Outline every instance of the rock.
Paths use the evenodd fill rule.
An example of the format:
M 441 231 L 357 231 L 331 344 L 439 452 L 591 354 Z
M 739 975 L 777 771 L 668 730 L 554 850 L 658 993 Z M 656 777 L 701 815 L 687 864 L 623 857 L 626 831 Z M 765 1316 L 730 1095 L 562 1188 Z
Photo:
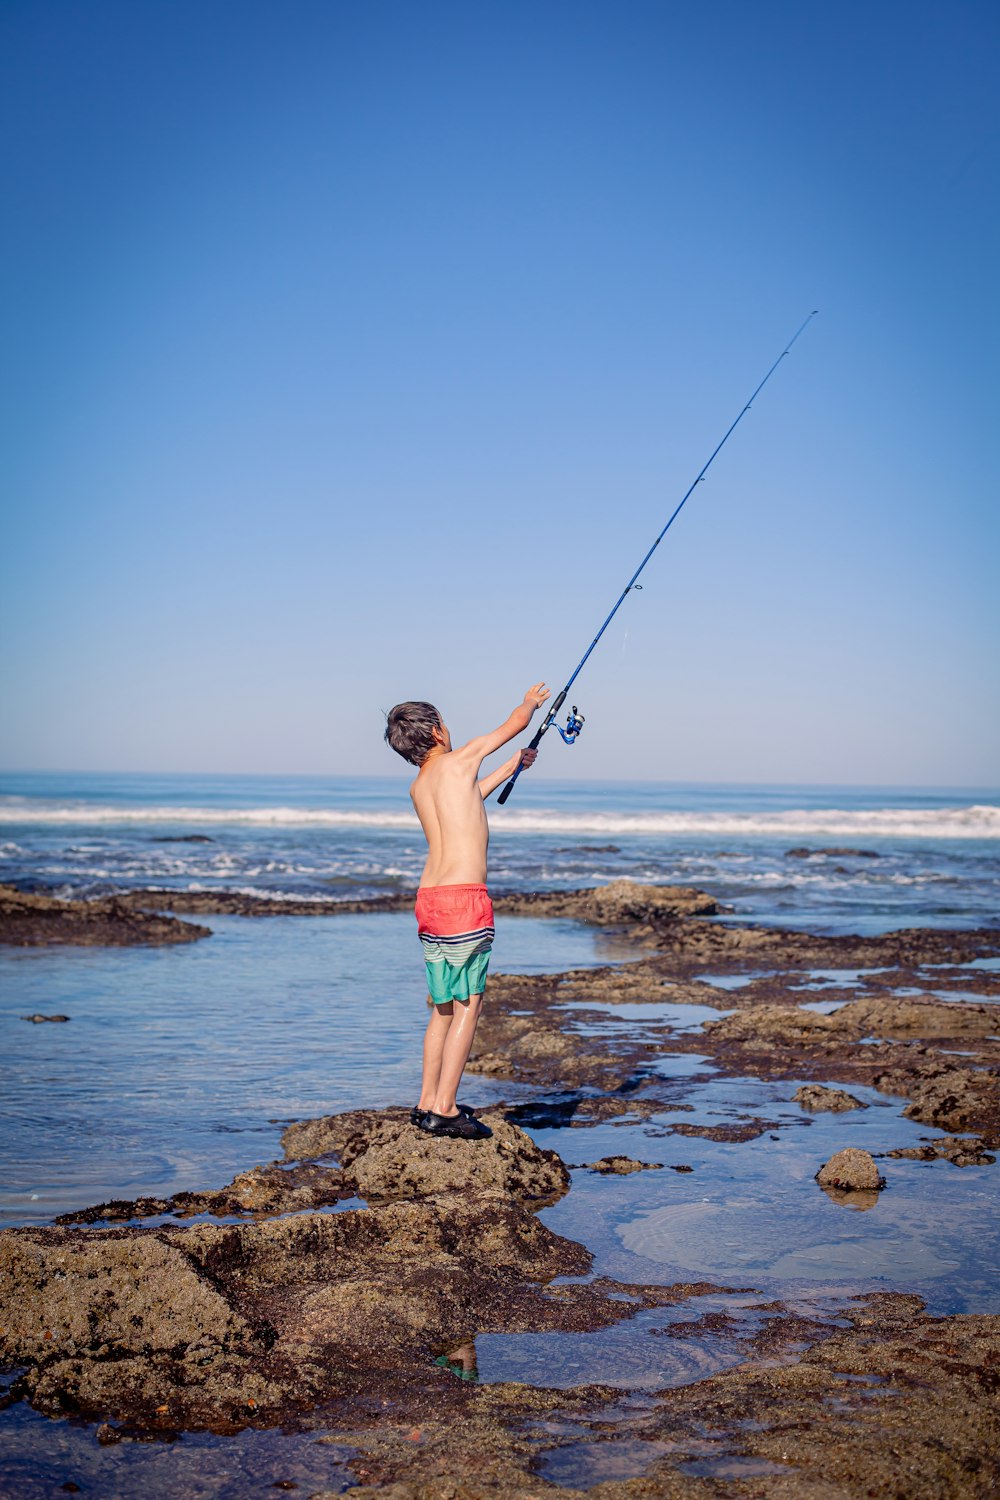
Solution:
M 73 1231 L 17 1230 L 0 1234 L 0 1284 L 5 1288 L 0 1353 L 0 1365 L 74 1357 L 87 1348 L 104 1348 L 108 1357 L 122 1358 L 152 1349 L 165 1350 L 195 1342 L 209 1330 L 218 1349 L 249 1351 L 262 1348 L 259 1334 L 180 1248 L 158 1237 L 135 1238 L 132 1230 L 108 1230 L 86 1235 Z
M 23 1020 L 29 1022 L 37 1024 L 46 1023 L 64 1023 L 70 1020 L 68 1016 L 59 1014 L 48 1016 L 37 1013 L 31 1015 L 22 1017 Z
M 805 1010 L 797 1005 L 762 1004 L 747 1010 L 736 1011 L 715 1021 L 705 1022 L 704 1031 L 714 1039 L 739 1040 L 751 1043 L 767 1039 L 792 1040 L 833 1035 L 836 1030 L 835 1016 Z
M 793 1100 L 804 1108 L 814 1112 L 841 1112 L 856 1109 L 864 1109 L 870 1107 L 846 1091 L 815 1084 L 807 1084 L 802 1086 L 793 1094 Z
M 787 850 L 785 857 L 792 858 L 810 858 L 816 856 L 839 857 L 851 857 L 875 859 L 880 857 L 876 851 L 847 847 L 836 846 L 816 848 L 800 846 Z
M 999 1019 L 996 1005 L 941 1001 L 930 995 L 899 999 L 858 999 L 841 1006 L 830 1018 L 835 1029 L 862 1035 L 914 1037 L 927 1038 L 975 1036 L 984 1037 L 996 1031 Z
M 921 1123 L 950 1131 L 980 1129 L 991 1123 L 996 1128 L 996 1075 L 927 1059 L 909 1069 L 893 1068 L 878 1074 L 872 1080 L 875 1088 L 886 1093 L 909 1096 L 911 1101 L 903 1110 L 904 1115 Z
M 185 835 L 176 835 L 154 836 L 151 841 L 159 843 L 180 843 L 205 844 L 214 842 L 212 837 L 201 834 L 189 834 Z
M 890 1150 L 886 1155 L 892 1158 L 902 1158 L 928 1161 L 942 1159 L 960 1167 L 995 1163 L 996 1157 L 985 1150 L 985 1143 L 980 1136 L 957 1137 L 945 1136 L 914 1147 Z
M 578 890 L 527 893 L 494 891 L 494 907 L 500 915 L 527 915 L 580 920 L 604 925 L 657 926 L 683 917 L 716 915 L 721 909 L 715 898 L 694 888 L 646 885 L 619 879 L 599 887 Z M 266 897 L 225 890 L 198 892 L 147 888 L 124 893 L 116 900 L 132 909 L 253 916 L 284 915 L 328 915 L 411 910 L 416 891 L 404 889 L 385 896 L 352 900 Z
M 595 1162 L 579 1164 L 576 1169 L 587 1169 L 605 1175 L 625 1175 L 646 1170 L 662 1169 L 663 1163 L 646 1163 L 621 1155 L 603 1158 Z
M 494 1132 L 489 1141 L 440 1140 L 421 1135 L 400 1110 L 395 1117 L 368 1112 L 316 1121 L 288 1136 L 298 1155 L 306 1137 L 342 1153 L 343 1167 L 379 1204 L 330 1214 L 302 1212 L 239 1223 L 96 1229 L 13 1229 L 0 1232 L 0 1367 L 17 1370 L 18 1395 L 52 1416 L 72 1412 L 161 1437 L 181 1430 L 260 1422 L 273 1426 L 289 1414 L 342 1401 L 345 1418 L 373 1400 L 387 1409 L 427 1387 L 429 1349 L 452 1346 L 470 1326 L 483 1333 L 598 1329 L 662 1302 L 663 1291 L 586 1278 L 592 1259 L 585 1248 L 548 1230 L 528 1204 L 563 1190 L 569 1177 L 559 1157 L 540 1150 L 498 1113 L 488 1116 Z M 273 1181 L 270 1168 L 239 1177 L 230 1190 L 254 1199 Z M 431 1390 L 435 1409 L 450 1398 L 448 1384 Z M 321 1163 L 298 1161 L 296 1168 L 331 1171 Z
M 879 1173 L 874 1159 L 867 1151 L 849 1147 L 838 1152 L 816 1173 L 816 1179 L 821 1186 L 839 1189 L 843 1191 L 878 1191 L 885 1187 L 885 1180 Z
M 467 1191 L 525 1202 L 550 1201 L 563 1195 L 570 1184 L 567 1169 L 555 1152 L 540 1150 L 525 1133 L 496 1111 L 481 1116 L 494 1132 L 489 1139 L 467 1140 L 432 1137 L 416 1128 L 402 1112 L 360 1111 L 292 1124 L 283 1134 L 282 1143 L 288 1159 L 337 1153 L 343 1178 L 370 1204 L 403 1198 L 422 1198 L 455 1191 Z
M 716 898 L 694 888 L 648 885 L 621 879 L 593 888 L 574 891 L 514 894 L 499 897 L 494 904 L 501 913 L 566 918 L 613 926 L 642 924 L 656 926 L 673 922 L 682 917 L 716 915 L 721 909 Z
M 186 942 L 209 936 L 210 929 L 149 912 L 136 911 L 117 897 L 99 900 L 60 900 L 49 896 L 22 892 L 8 886 L 0 886 L 0 943 L 21 946 L 63 945 L 67 944 L 118 946 L 141 944 L 159 945 Z

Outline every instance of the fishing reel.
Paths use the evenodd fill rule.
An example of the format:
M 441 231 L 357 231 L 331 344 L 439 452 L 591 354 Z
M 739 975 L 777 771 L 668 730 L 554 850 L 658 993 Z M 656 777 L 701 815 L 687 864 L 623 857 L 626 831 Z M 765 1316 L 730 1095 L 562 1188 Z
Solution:
M 573 704 L 571 712 L 567 716 L 566 728 L 558 725 L 554 726 L 567 746 L 574 744 L 582 729 L 585 722 L 584 716 L 580 715 L 577 706 Z

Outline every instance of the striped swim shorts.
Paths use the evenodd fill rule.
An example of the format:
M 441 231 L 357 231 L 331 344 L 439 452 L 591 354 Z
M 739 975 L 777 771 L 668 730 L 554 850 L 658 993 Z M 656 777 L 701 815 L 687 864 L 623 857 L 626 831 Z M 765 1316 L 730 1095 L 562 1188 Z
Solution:
M 415 908 L 419 935 L 426 965 L 428 990 L 433 1004 L 467 999 L 484 991 L 494 934 L 494 917 L 492 903 L 485 884 L 424 887 L 418 889 Z

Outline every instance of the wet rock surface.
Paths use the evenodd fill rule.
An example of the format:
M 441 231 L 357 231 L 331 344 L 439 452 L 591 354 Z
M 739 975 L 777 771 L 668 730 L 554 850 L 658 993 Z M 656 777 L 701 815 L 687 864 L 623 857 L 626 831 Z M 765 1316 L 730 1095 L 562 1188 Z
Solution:
M 964 1137 L 944 1136 L 914 1147 L 892 1149 L 886 1153 L 887 1157 L 897 1159 L 910 1159 L 926 1161 L 946 1160 L 957 1166 L 984 1165 L 995 1163 L 996 1157 L 984 1149 L 984 1143 L 981 1137 L 973 1136 Z
M 354 1191 L 370 1202 L 429 1197 L 443 1193 L 467 1191 L 527 1203 L 541 1203 L 561 1197 L 569 1185 L 568 1171 L 555 1152 L 539 1150 L 525 1133 L 494 1110 L 479 1113 L 493 1133 L 490 1138 L 478 1140 L 435 1138 L 411 1125 L 405 1112 L 360 1111 L 297 1123 L 283 1132 L 282 1145 L 288 1158 L 337 1152 L 342 1172 Z
M 391 1147 L 420 1156 L 428 1142 L 406 1120 L 383 1121 L 375 1137 L 357 1114 L 309 1123 L 338 1141 L 351 1171 L 370 1173 L 370 1207 L 328 1214 L 309 1212 L 250 1218 L 239 1224 L 200 1223 L 149 1228 L 9 1230 L 0 1235 L 1 1367 L 18 1369 L 10 1394 L 51 1415 L 75 1413 L 135 1424 L 151 1432 L 285 1420 L 305 1410 L 390 1395 L 397 1406 L 414 1383 L 418 1401 L 436 1401 L 441 1377 L 432 1356 L 471 1327 L 482 1332 L 590 1330 L 619 1323 L 639 1311 L 725 1290 L 712 1285 L 636 1286 L 600 1279 L 581 1281 L 591 1262 L 586 1249 L 547 1230 L 527 1203 L 566 1186 L 566 1168 L 499 1116 L 490 1142 L 446 1142 L 448 1159 L 437 1169 L 424 1157 L 407 1184 L 397 1179 L 390 1161 Z
M 23 892 L 9 886 L 0 886 L 0 943 L 16 946 L 73 945 L 121 946 L 139 944 L 168 944 L 192 941 L 210 935 L 209 929 L 169 917 L 133 908 L 129 903 L 117 897 L 96 901 L 73 900 L 63 901 L 47 895 Z
M 929 931 L 843 939 L 710 923 L 695 892 L 635 887 L 525 900 L 522 909 L 619 926 L 640 936 L 645 956 L 619 967 L 492 979 L 473 1067 L 517 1088 L 516 1103 L 483 1112 L 494 1134 L 488 1141 L 433 1140 L 410 1125 L 407 1111 L 360 1111 L 298 1122 L 283 1133 L 284 1159 L 240 1174 L 223 1189 L 99 1205 L 53 1227 L 0 1233 L 0 1363 L 12 1373 L 0 1404 L 25 1400 L 46 1415 L 91 1420 L 95 1446 L 116 1453 L 135 1439 L 193 1431 L 316 1430 L 354 1482 L 351 1496 L 422 1500 L 734 1496 L 826 1500 L 869 1495 L 949 1500 L 995 1493 L 1000 1474 L 996 1389 L 1000 1367 L 1000 1318 L 980 1316 L 929 1318 L 916 1296 L 877 1294 L 823 1313 L 697 1280 L 662 1287 L 594 1277 L 587 1249 L 548 1228 L 539 1212 L 568 1191 L 569 1171 L 557 1154 L 539 1149 L 521 1129 L 651 1120 L 658 1152 L 671 1135 L 740 1143 L 778 1130 L 764 1107 L 721 1122 L 693 1115 L 687 1096 L 698 1072 L 780 1081 L 808 1114 L 866 1107 L 847 1087 L 877 1090 L 911 1119 L 952 1133 L 878 1154 L 890 1179 L 914 1159 L 989 1170 L 1000 1134 L 995 1010 L 964 996 L 998 994 L 998 975 L 956 966 L 1000 952 L 1000 933 Z M 596 1383 L 561 1389 L 475 1382 L 475 1338 L 492 1335 L 599 1333 L 660 1310 L 675 1309 L 654 1331 L 660 1348 L 711 1335 L 728 1341 L 730 1367 L 638 1396 Z M 875 1204 L 882 1174 L 872 1154 L 841 1150 L 821 1170 L 852 1208 Z M 804 970 L 864 971 L 821 997 L 843 1003 L 829 1015 L 805 1008 Z M 614 1180 L 659 1164 L 611 1154 L 583 1166 Z M 729 1012 L 703 1027 L 670 1013 L 672 1001 Z M 718 989 L 703 977 L 706 969 L 747 979 L 738 989 Z M 961 990 L 962 1000 L 945 1001 L 930 991 Z M 350 903 L 355 910 L 395 909 L 382 903 Z
M 818 1084 L 802 1085 L 791 1097 L 804 1108 L 813 1112 L 844 1112 L 868 1107 L 867 1105 L 845 1090 L 826 1087 Z

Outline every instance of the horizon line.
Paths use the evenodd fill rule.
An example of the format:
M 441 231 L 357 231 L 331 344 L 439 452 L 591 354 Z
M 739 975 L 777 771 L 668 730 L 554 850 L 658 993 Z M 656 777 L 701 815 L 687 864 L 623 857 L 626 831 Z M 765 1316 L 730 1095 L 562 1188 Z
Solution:
M 885 790 L 939 792 L 981 792 L 1000 800 L 1000 786 L 974 782 L 933 782 L 746 780 L 717 779 L 707 780 L 652 778 L 621 778 L 602 776 L 564 778 L 541 774 L 532 778 L 530 785 L 540 782 L 544 784 L 683 787 L 700 788 L 736 787 L 746 788 Z M 97 776 L 113 778 L 138 777 L 169 777 L 235 779 L 296 779 L 306 781 L 366 780 L 403 781 L 405 776 L 398 776 L 391 771 L 381 772 L 217 771 L 200 770 L 46 769 L 42 770 L 19 767 L 0 767 L 0 776 L 78 777 Z

